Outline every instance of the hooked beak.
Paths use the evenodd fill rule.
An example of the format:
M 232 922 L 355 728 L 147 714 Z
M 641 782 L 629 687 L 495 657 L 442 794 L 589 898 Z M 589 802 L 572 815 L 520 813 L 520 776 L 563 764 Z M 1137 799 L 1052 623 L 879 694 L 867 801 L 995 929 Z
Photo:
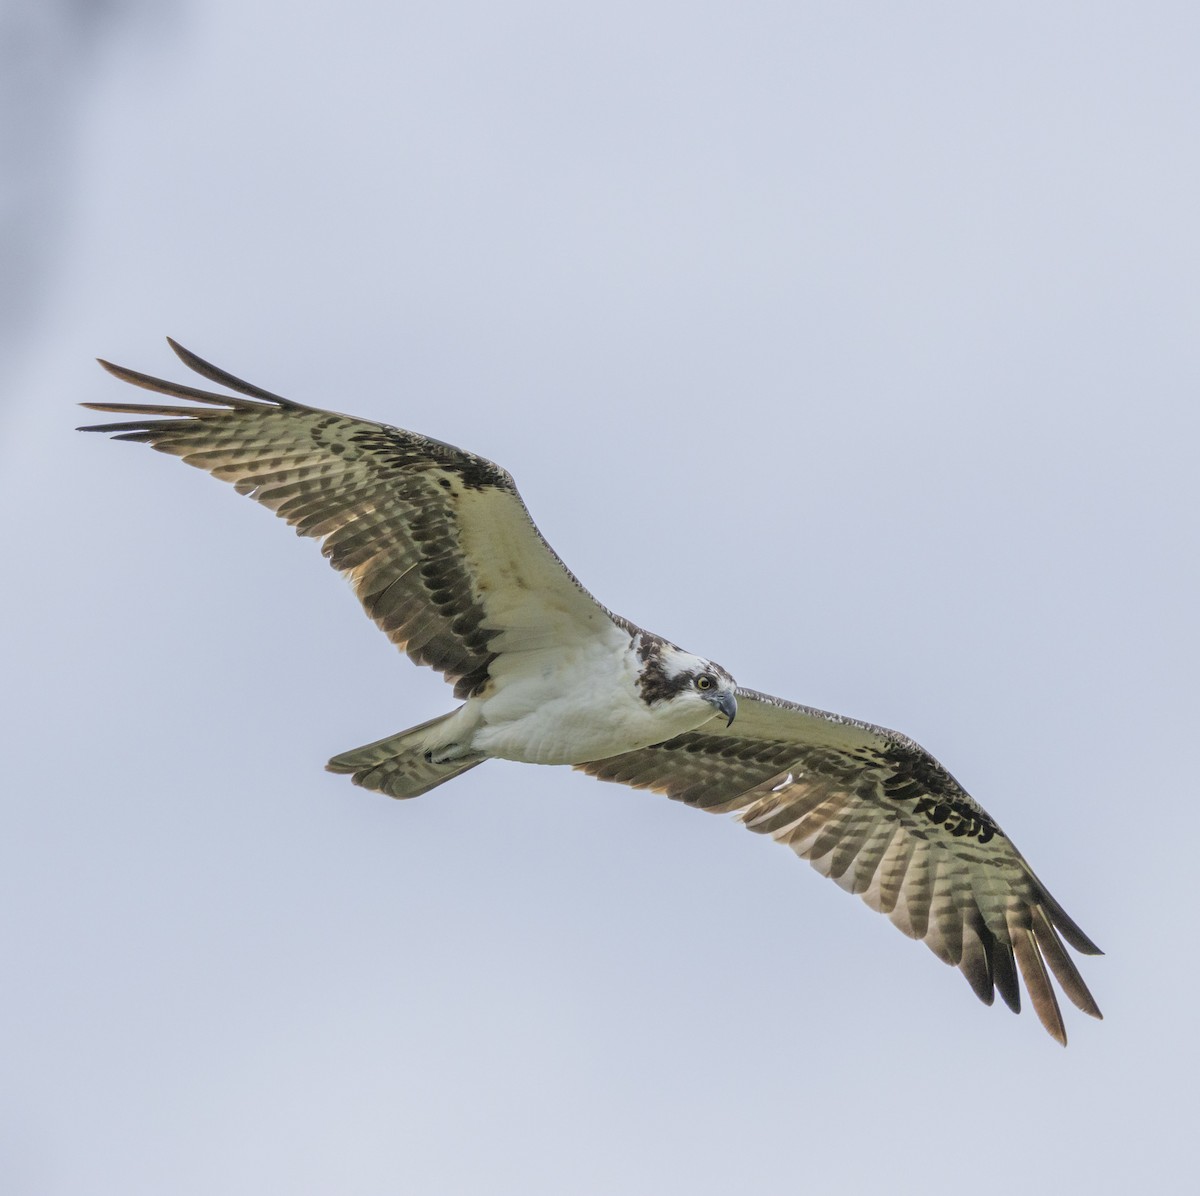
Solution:
M 736 696 L 732 690 L 723 691 L 711 702 L 719 712 L 726 717 L 728 727 L 732 724 L 737 712 L 737 705 Z

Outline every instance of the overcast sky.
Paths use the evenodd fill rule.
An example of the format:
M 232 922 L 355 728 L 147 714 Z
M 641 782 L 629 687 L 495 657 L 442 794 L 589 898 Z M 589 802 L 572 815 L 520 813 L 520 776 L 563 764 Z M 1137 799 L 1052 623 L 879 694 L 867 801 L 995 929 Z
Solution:
M 1200 12 L 1194 4 L 457 3 L 10 0 L 4 15 L 1 498 L 8 513 L 1 729 L 7 762 L 0 870 L 0 1188 L 17 1194 L 578 1193 L 1182 1191 L 1194 1182 L 1197 768 L 1197 401 L 1200 394 Z M 75 434 L 80 402 L 130 398 L 93 357 L 183 379 L 164 334 L 271 391 L 423 431 L 504 463 L 550 542 L 603 603 L 729 668 L 742 684 L 905 730 L 931 749 L 994 815 L 1106 957 L 1080 961 L 1106 1021 L 1065 1010 L 1071 1047 L 1059 1049 L 1028 1012 L 982 1007 L 959 975 L 784 850 L 723 819 L 571 773 L 494 762 L 417 801 L 396 803 L 322 771 L 327 757 L 450 709 L 450 691 L 391 649 L 314 547 L 225 486 L 143 448 Z

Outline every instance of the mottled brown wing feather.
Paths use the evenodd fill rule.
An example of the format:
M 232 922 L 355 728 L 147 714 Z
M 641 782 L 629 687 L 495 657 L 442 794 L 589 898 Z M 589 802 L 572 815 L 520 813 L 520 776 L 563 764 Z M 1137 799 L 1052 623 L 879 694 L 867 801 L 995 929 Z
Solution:
M 134 420 L 91 426 L 82 430 L 112 433 L 115 439 L 143 442 L 205 470 L 276 512 L 303 535 L 321 538 L 325 555 L 352 583 L 369 616 L 416 662 L 438 669 L 464 698 L 483 689 L 498 653 L 579 636 L 611 633 L 619 622 L 587 593 L 540 536 L 507 472 L 486 459 L 411 432 L 295 403 L 234 377 L 171 341 L 172 348 L 190 369 L 246 398 L 207 392 L 101 362 L 109 372 L 128 383 L 201 406 L 88 403 L 90 409 L 136 416 Z
M 738 717 L 728 729 L 715 720 L 701 731 L 684 734 L 662 744 L 576 767 L 598 778 L 661 792 L 676 800 L 714 812 L 736 812 L 747 827 L 787 845 L 846 890 L 859 895 L 911 937 L 924 941 L 939 959 L 960 969 L 980 999 L 991 1005 L 996 990 L 1013 1011 L 1020 1011 L 1019 971 L 1040 1021 L 1065 1046 L 1066 1032 L 1046 967 L 1076 1007 L 1096 1018 L 1102 1015 L 1061 940 L 1087 955 L 1101 953 L 1055 901 L 995 822 L 939 763 L 915 742 L 897 733 L 746 690 L 738 690 Z

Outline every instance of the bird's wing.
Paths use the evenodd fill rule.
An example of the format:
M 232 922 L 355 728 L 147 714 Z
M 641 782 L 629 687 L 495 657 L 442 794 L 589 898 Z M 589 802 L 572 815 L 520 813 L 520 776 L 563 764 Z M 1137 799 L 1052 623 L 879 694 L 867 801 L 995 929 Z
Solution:
M 747 827 L 787 845 L 846 890 L 859 895 L 911 937 L 923 940 L 940 959 L 959 968 L 981 1000 L 991 1005 L 996 989 L 1014 1012 L 1020 1009 L 1018 969 L 1042 1024 L 1063 1045 L 1067 1037 L 1046 965 L 1073 1004 L 1094 1017 L 1102 1016 L 1062 941 L 1085 954 L 1101 953 L 1057 903 L 991 817 L 931 755 L 899 733 L 740 689 L 736 721 L 728 728 L 715 719 L 704 728 L 651 747 L 576 766 L 598 778 L 665 793 L 673 799 L 714 812 L 736 811 Z
M 170 341 L 172 347 L 187 367 L 244 397 L 206 392 L 100 362 L 111 374 L 134 385 L 198 404 L 194 407 L 87 402 L 90 409 L 138 416 L 133 420 L 84 428 L 144 443 L 212 473 L 276 512 L 303 535 L 321 538 L 325 555 L 352 583 L 366 611 L 397 646 L 416 662 L 438 669 L 464 698 L 483 689 L 502 654 L 532 650 L 591 636 L 628 638 L 627 626 L 597 603 L 563 564 L 535 527 L 508 473 L 488 460 L 412 432 L 294 403 L 234 377 Z

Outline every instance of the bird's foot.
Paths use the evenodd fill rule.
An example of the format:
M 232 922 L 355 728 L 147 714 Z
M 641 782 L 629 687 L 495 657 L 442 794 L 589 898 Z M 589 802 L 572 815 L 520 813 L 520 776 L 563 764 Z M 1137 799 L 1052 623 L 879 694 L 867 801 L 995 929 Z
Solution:
M 448 764 L 463 758 L 468 752 L 459 743 L 452 743 L 433 749 L 428 749 L 423 754 L 424 758 L 427 763 L 438 765 Z

